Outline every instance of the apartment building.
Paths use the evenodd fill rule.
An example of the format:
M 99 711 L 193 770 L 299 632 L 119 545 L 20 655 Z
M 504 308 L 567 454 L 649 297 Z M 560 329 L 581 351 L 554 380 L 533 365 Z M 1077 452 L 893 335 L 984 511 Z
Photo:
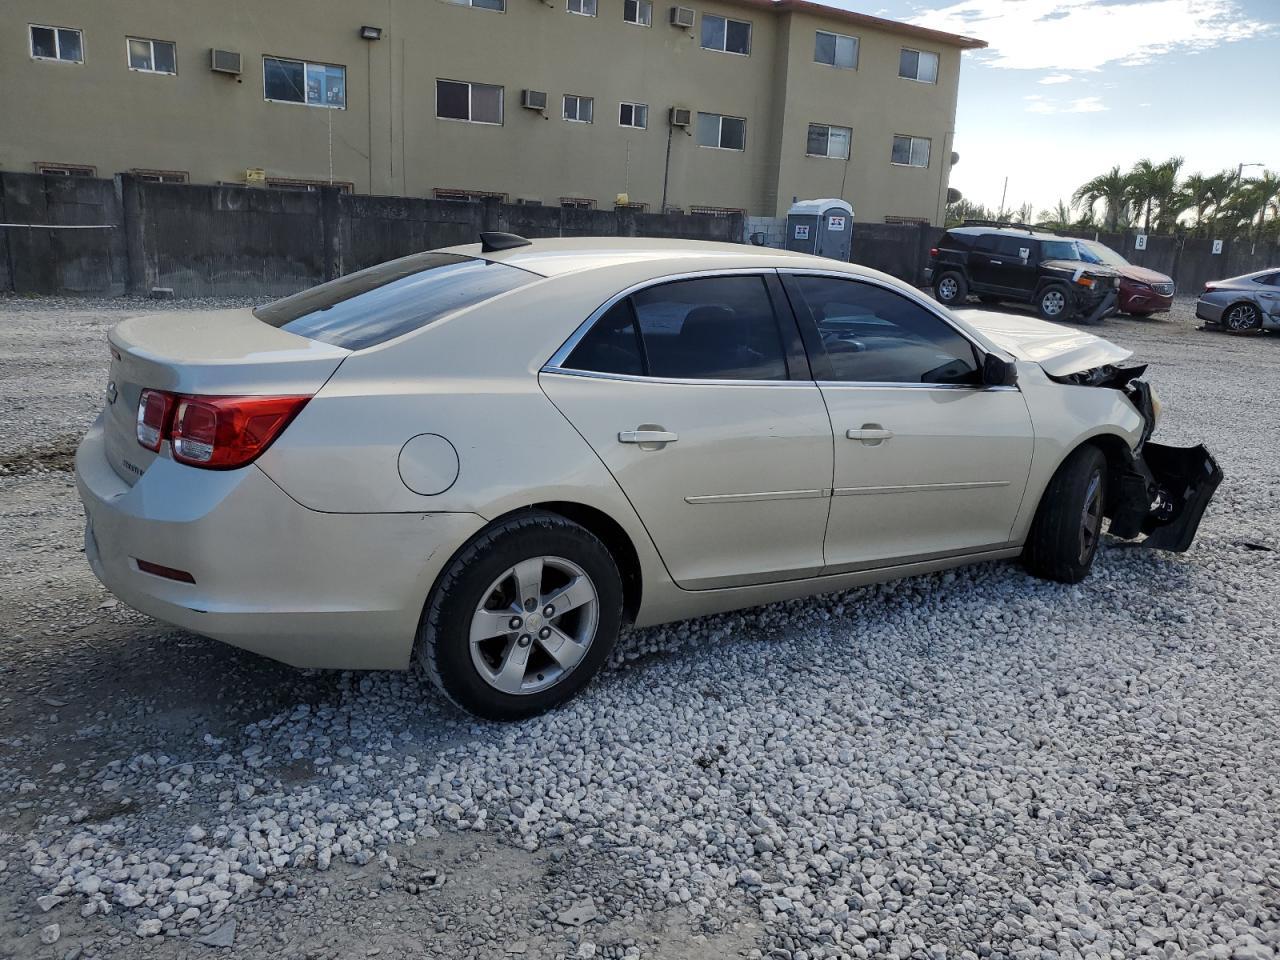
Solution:
M 858 219 L 941 222 L 952 164 L 960 53 L 983 42 L 800 0 L 443 0 L 204 0 L 8 0 L 0 14 L 0 169 L 94 176 L 131 172 L 153 179 L 303 189 L 329 183 L 360 193 L 471 199 L 494 195 L 516 202 L 608 208 L 622 201 L 644 209 L 782 216 L 794 197 L 841 197 L 853 203 Z

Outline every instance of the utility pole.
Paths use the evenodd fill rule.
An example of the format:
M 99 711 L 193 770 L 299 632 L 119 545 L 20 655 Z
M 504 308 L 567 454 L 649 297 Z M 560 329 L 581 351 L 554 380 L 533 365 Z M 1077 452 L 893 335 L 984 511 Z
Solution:
M 1008 182 L 1008 176 L 1006 175 L 1003 186 L 1001 200 L 997 216 L 997 220 L 1002 220 L 1004 216 Z

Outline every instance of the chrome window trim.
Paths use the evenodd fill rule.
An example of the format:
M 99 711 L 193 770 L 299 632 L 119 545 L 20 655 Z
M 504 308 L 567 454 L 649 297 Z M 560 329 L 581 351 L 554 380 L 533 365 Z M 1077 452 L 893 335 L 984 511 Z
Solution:
M 849 389 L 856 390 L 879 389 L 946 390 L 963 390 L 975 392 L 1021 392 L 1017 386 L 970 384 L 942 384 L 907 382 L 839 381 L 824 381 L 815 381 L 817 386 L 824 390 L 836 390 Z
M 813 380 L 766 380 L 744 379 L 704 379 L 661 377 L 583 371 L 564 368 L 548 367 L 541 368 L 540 374 L 580 377 L 590 379 L 621 381 L 651 384 L 698 386 L 762 386 L 816 389 L 818 385 Z

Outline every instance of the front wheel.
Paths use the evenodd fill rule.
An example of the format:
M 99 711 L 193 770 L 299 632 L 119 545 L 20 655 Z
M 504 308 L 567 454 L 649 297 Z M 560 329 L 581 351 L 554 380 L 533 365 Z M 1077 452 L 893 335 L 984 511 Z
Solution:
M 1085 445 L 1072 452 L 1058 469 L 1042 496 L 1024 548 L 1023 563 L 1032 575 L 1064 583 L 1076 583 L 1084 579 L 1091 569 L 1101 537 L 1107 490 L 1107 466 L 1105 457 L 1096 446 Z
M 499 523 L 469 543 L 451 563 L 433 591 L 423 615 L 416 650 L 418 662 L 438 688 L 463 709 L 489 720 L 516 720 L 535 715 L 566 701 L 584 687 L 606 661 L 620 628 L 623 596 L 619 569 L 604 544 L 584 528 L 556 514 L 535 511 Z
M 1055 283 L 1045 287 L 1040 293 L 1036 301 L 1037 314 L 1043 319 L 1053 321 L 1065 320 L 1070 314 L 1073 305 L 1070 292 L 1066 286 L 1062 284 Z

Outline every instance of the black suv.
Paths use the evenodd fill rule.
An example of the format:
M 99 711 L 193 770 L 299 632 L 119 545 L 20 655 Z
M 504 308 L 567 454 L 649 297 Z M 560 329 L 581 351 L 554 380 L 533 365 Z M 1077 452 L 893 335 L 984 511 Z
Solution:
M 1075 240 L 1008 224 L 967 225 L 947 231 L 931 253 L 924 279 L 931 284 L 937 300 L 947 306 L 963 306 L 971 295 L 976 295 L 985 303 L 1013 300 L 1033 304 L 1043 319 L 1095 323 L 1116 310 L 1119 275 L 1113 268 L 1083 260 Z

